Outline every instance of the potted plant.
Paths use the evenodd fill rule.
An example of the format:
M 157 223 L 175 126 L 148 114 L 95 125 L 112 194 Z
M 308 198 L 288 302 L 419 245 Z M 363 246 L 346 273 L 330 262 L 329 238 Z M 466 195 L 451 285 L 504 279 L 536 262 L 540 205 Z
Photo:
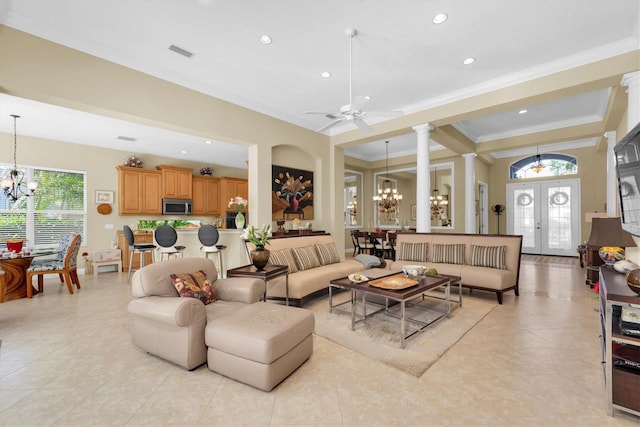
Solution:
M 252 224 L 244 230 L 242 236 L 243 239 L 255 245 L 255 249 L 250 252 L 253 264 L 258 270 L 262 270 L 267 265 L 270 255 L 270 251 L 264 248 L 272 237 L 271 229 L 272 229 L 270 224 L 264 224 L 260 230 L 256 229 Z
M 211 176 L 213 171 L 214 170 L 210 167 L 206 166 L 207 167 L 202 167 L 200 170 L 200 174 L 203 175 Z

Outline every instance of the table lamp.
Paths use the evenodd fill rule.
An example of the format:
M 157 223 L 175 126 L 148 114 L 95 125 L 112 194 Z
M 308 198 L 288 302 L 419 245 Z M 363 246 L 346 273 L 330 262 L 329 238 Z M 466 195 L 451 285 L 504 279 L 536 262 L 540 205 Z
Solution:
M 625 247 L 632 247 L 636 246 L 635 242 L 630 234 L 622 229 L 620 217 L 601 217 L 592 219 L 592 226 L 591 233 L 587 242 L 587 246 L 594 246 L 600 248 L 598 252 L 600 257 L 606 265 L 611 266 L 616 262 L 625 258 Z

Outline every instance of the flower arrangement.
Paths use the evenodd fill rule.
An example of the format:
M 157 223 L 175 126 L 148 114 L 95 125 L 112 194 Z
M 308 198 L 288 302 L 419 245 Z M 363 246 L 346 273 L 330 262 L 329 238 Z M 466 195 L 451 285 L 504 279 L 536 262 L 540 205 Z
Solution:
M 269 241 L 272 237 L 272 228 L 270 224 L 264 224 L 259 231 L 255 226 L 251 225 L 244 230 L 241 236 L 243 240 L 247 241 L 253 244 L 257 247 L 264 247 Z
M 240 196 L 236 196 L 236 197 L 231 198 L 228 204 L 229 209 L 230 208 L 234 208 L 237 213 L 241 213 L 244 208 L 248 205 L 248 201 Z
M 200 174 L 203 175 L 212 175 L 213 170 L 211 167 L 205 166 L 207 167 L 202 167 L 200 170 Z
M 275 182 L 281 186 L 279 191 L 275 192 L 277 196 L 285 199 L 289 202 L 292 197 L 300 201 L 312 198 L 312 193 L 307 190 L 312 184 L 310 180 L 304 180 L 303 175 L 296 178 L 287 172 L 286 175 L 286 180 L 275 179 Z
M 91 260 L 89 256 L 88 252 L 83 252 L 81 256 L 83 257 L 85 262 L 91 262 Z
M 142 160 L 133 155 L 127 159 L 124 163 L 125 166 L 140 168 L 142 167 Z

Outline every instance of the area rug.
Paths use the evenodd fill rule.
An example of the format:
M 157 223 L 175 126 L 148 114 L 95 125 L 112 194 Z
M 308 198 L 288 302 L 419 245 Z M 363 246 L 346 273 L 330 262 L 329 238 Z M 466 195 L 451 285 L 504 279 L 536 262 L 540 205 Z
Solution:
M 330 314 L 328 297 L 316 299 L 304 306 L 314 311 L 316 323 L 315 332 L 318 335 L 370 358 L 394 367 L 418 377 L 422 376 L 439 358 L 497 306 L 496 303 L 470 298 L 463 299 L 463 306 L 459 308 L 457 303 L 451 303 L 452 309 L 450 318 L 442 318 L 429 326 L 421 332 L 406 340 L 404 349 L 400 348 L 400 320 L 380 312 L 368 318 L 366 324 L 356 324 L 355 332 L 351 330 L 350 304 L 345 304 Z M 427 320 L 434 318 L 437 310 L 442 310 L 443 302 L 439 300 L 426 299 L 419 308 L 407 309 L 407 316 Z M 341 292 L 334 296 L 334 304 L 348 300 L 349 292 Z M 417 328 L 414 324 L 407 322 L 407 327 L 412 331 Z M 368 310 L 376 307 L 368 306 Z

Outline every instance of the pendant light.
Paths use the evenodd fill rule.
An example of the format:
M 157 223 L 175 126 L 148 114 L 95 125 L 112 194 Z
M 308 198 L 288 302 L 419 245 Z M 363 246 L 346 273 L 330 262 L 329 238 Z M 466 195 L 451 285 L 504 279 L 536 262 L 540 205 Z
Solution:
M 36 182 L 26 182 L 24 179 L 24 172 L 18 169 L 17 164 L 17 130 L 16 125 L 17 119 L 21 117 L 12 113 L 12 115 L 14 122 L 14 164 L 13 169 L 10 170 L 8 177 L 2 180 L 0 184 L 2 187 L 7 198 L 14 202 L 23 197 L 28 197 L 34 195 L 38 185 Z

